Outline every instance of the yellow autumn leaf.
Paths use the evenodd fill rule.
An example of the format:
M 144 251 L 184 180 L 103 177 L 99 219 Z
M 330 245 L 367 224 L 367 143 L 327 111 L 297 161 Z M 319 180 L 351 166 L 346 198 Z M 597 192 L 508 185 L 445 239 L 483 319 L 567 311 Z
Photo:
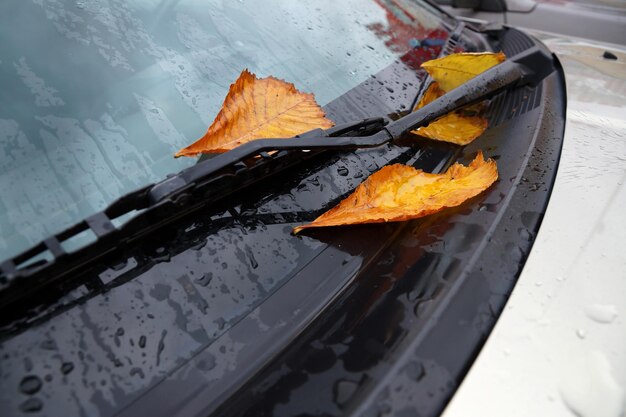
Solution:
M 478 53 L 469 53 L 464 52 L 449 55 L 436 59 L 425 62 L 421 65 L 438 84 L 443 91 L 448 92 L 461 85 L 490 68 L 504 61 L 506 56 L 501 52 L 497 53 L 484 52 Z
M 460 145 L 465 145 L 471 142 L 483 133 L 488 126 L 487 120 L 478 116 L 463 116 L 456 112 L 452 112 L 444 116 L 427 126 L 416 130 L 415 132 L 422 136 L 436 140 L 444 141 Z
M 428 87 L 417 104 L 414 110 L 416 110 L 423 107 L 427 104 L 442 96 L 445 92 L 441 89 L 436 81 L 433 81 Z
M 499 53 L 460 53 L 450 55 L 423 63 L 422 67 L 426 69 L 434 80 L 429 86 L 417 105 L 415 111 L 420 108 L 486 70 L 505 60 L 504 53 Z M 485 118 L 475 115 L 467 116 L 467 112 L 475 112 L 481 108 L 481 104 L 475 104 L 447 114 L 432 122 L 428 126 L 420 127 L 412 132 L 431 139 L 462 145 L 470 143 L 484 132 L 489 125 Z
M 455 162 L 445 173 L 439 174 L 426 173 L 413 167 L 399 164 L 384 167 L 361 183 L 353 193 L 333 208 L 320 216 L 311 223 L 294 228 L 293 232 L 297 233 L 308 228 L 357 224 L 402 221 L 413 219 L 436 213 L 448 207 L 458 206 L 468 199 L 478 195 L 496 181 L 498 177 L 496 162 L 492 160 L 485 161 L 480 151 L 468 167 Z
M 412 132 L 424 137 L 436 140 L 448 142 L 460 145 L 466 145 L 481 135 L 488 126 L 487 120 L 482 117 L 475 115 L 468 116 L 466 113 L 473 112 L 478 112 L 482 106 L 480 103 L 469 106 L 465 106 L 464 110 L 452 112 L 445 115 L 432 122 L 428 126 L 420 127 Z M 417 105 L 415 110 L 420 108 L 444 94 L 444 93 L 439 87 L 437 82 L 432 82 Z
M 220 111 L 204 136 L 194 143 L 178 151 L 175 156 L 194 156 L 201 153 L 221 153 L 258 138 L 288 138 L 316 128 L 329 128 L 333 125 L 316 102 L 313 94 L 299 92 L 293 84 L 271 77 L 260 79 L 245 69 L 231 86 Z

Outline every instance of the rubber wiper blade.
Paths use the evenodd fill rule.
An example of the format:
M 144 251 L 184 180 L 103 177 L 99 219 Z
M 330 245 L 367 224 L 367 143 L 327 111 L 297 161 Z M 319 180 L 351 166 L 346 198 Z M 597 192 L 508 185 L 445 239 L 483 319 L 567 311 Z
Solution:
M 536 85 L 555 69 L 551 55 L 543 49 L 535 46 L 495 66 L 418 110 L 389 123 L 383 118 L 366 119 L 324 130 L 316 129 L 292 138 L 255 140 L 188 168 L 158 183 L 150 185 L 122 197 L 102 211 L 43 241 L 24 252 L 0 264 L 0 308 L 5 309 L 37 290 L 39 284 L 52 285 L 64 276 L 114 251 L 116 247 L 136 241 L 155 229 L 172 222 L 195 210 L 257 181 L 269 172 L 277 172 L 325 151 L 378 147 L 401 138 L 405 134 L 465 105 L 488 98 L 507 88 L 525 85 Z M 69 254 L 64 251 L 61 243 L 89 229 L 96 236 L 96 240 Z M 114 226 L 114 220 L 134 212 L 138 213 L 119 227 Z M 47 251 L 53 259 L 35 262 L 42 253 Z
M 234 164 L 270 151 L 303 150 L 344 150 L 377 147 L 398 139 L 409 132 L 423 126 L 450 112 L 472 103 L 485 99 L 496 94 L 506 88 L 523 85 L 536 85 L 553 70 L 552 57 L 539 47 L 533 47 L 493 67 L 416 111 L 408 114 L 384 127 L 370 136 L 345 134 L 352 128 L 359 127 L 363 121 L 326 130 L 316 129 L 292 138 L 259 139 L 242 145 L 232 150 L 183 171 L 177 176 L 166 180 L 156 185 L 150 192 L 151 202 L 156 203 L 167 198 L 175 198 L 179 193 L 187 192 L 190 185 L 197 183 Z

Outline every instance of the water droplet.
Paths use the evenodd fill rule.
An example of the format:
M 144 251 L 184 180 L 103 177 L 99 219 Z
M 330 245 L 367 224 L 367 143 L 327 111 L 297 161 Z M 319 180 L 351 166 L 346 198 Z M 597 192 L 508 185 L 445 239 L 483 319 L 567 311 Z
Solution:
M 258 268 L 258 263 L 251 249 L 252 248 L 250 248 L 246 246 L 245 251 L 251 266 L 253 270 L 254 269 Z
M 30 395 L 37 393 L 41 389 L 42 383 L 40 378 L 33 375 L 25 376 L 20 383 L 20 390 L 24 393 Z
M 368 171 L 373 172 L 375 172 L 379 168 L 377 164 L 374 162 L 370 162 L 367 166 Z
M 615 306 L 613 305 L 592 304 L 587 306 L 586 306 L 584 310 L 586 315 L 591 319 L 598 323 L 607 324 L 612 322 L 618 316 L 618 312 Z
M 580 339 L 584 339 L 586 336 L 586 331 L 582 329 L 577 329 L 576 333 L 577 335 Z
M 70 373 L 74 368 L 74 364 L 71 362 L 64 362 L 61 367 L 61 372 L 66 375 Z
M 343 176 L 347 176 L 349 172 L 349 170 L 345 167 L 340 167 L 336 169 L 338 170 L 337 171 L 338 175 Z
M 405 370 L 408 377 L 415 381 L 420 381 L 425 375 L 425 370 L 423 364 L 419 362 L 412 361 L 406 366 Z
M 46 350 L 56 350 L 57 348 L 57 347 L 56 343 L 52 340 L 48 339 L 49 340 L 46 340 L 41 343 L 41 347 Z
M 345 380 L 340 380 L 335 383 L 333 391 L 334 391 L 334 402 L 340 407 L 344 406 L 353 395 L 356 391 L 358 387 L 358 383 L 353 381 Z
M 214 321 L 218 326 L 218 329 L 221 330 L 222 330 L 225 328 L 226 322 L 224 318 L 219 318 Z
M 131 377 L 132 376 L 139 375 L 142 380 L 145 376 L 144 373 L 142 369 L 138 367 L 135 367 L 131 369 L 129 373 Z
M 210 283 L 213 278 L 213 274 L 209 272 L 210 273 L 205 274 L 201 277 L 196 279 L 195 282 L 204 287 L 205 287 Z
M 41 410 L 43 406 L 43 404 L 41 400 L 37 398 L 30 398 L 24 402 L 20 405 L 20 410 L 24 412 L 29 413 L 37 412 Z
M 523 239 L 527 241 L 531 241 L 532 239 L 532 234 L 525 228 L 521 228 L 519 229 L 518 230 L 519 236 Z
M 432 303 L 432 299 L 427 299 L 429 300 L 419 301 L 414 310 L 414 314 L 418 317 L 422 317 L 424 316 L 426 311 L 430 306 Z
M 155 250 L 156 257 L 155 255 L 151 258 L 156 262 L 169 262 L 171 258 L 171 256 L 164 247 L 160 247 Z
M 215 368 L 216 364 L 216 361 L 214 356 L 211 355 L 206 358 L 201 359 L 197 364 L 197 368 L 203 371 L 209 371 L 214 368 Z
M 158 344 L 157 351 L 156 365 L 160 367 L 160 363 L 161 355 L 165 347 L 164 339 L 167 334 L 167 330 L 163 330 L 161 335 L 161 339 L 160 339 Z
M 199 251 L 200 250 L 205 246 L 207 242 L 206 239 L 201 239 L 197 244 L 191 247 L 191 249 Z
M 142 335 L 143 336 L 140 336 L 138 344 L 141 349 L 145 348 L 146 344 L 146 336 Z
M 624 407 L 624 391 L 613 375 L 610 363 L 605 355 L 599 351 L 590 351 L 586 355 L 573 359 L 572 373 L 562 376 L 559 390 L 564 403 L 577 417 L 618 417 L 623 415 Z
M 542 283 L 544 282 L 538 281 L 536 283 L 535 281 L 535 286 L 540 287 L 544 284 Z
M 123 336 L 124 334 L 124 329 L 122 328 L 118 328 L 116 331 L 116 336 Z

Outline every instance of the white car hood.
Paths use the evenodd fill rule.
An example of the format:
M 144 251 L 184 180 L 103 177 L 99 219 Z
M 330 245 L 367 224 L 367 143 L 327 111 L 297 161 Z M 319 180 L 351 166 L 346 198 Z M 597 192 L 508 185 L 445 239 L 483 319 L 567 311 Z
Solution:
M 589 42 L 575 41 L 544 34 L 535 33 L 558 57 L 564 68 L 567 93 L 567 115 L 563 150 L 553 192 L 542 224 L 527 262 L 503 313 L 476 361 L 443 415 L 447 417 L 574 416 L 597 416 L 616 417 L 624 415 L 626 381 L 626 49 Z M 602 58 L 606 50 L 617 56 L 617 60 Z

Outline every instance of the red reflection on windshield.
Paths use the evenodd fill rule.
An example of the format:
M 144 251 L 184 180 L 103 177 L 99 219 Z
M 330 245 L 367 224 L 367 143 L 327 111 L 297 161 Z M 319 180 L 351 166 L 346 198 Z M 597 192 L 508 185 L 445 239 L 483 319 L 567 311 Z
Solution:
M 384 41 L 385 45 L 392 51 L 403 55 L 399 58 L 411 68 L 418 69 L 421 63 L 434 58 L 438 56 L 449 34 L 447 30 L 441 27 L 433 30 L 422 26 L 413 14 L 395 0 L 375 0 L 378 5 L 386 11 L 386 24 L 382 22 L 366 25 L 377 37 Z

